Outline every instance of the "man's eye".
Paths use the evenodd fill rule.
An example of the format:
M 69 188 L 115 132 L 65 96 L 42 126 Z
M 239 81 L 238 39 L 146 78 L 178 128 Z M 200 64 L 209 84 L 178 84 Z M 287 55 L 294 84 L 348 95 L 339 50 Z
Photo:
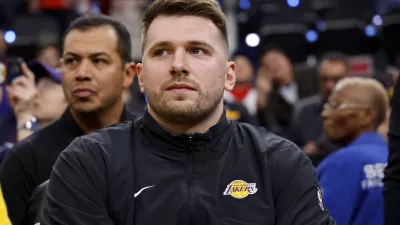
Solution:
M 76 64 L 78 61 L 76 59 L 70 58 L 68 58 L 64 60 L 64 63 L 67 64 Z
M 106 63 L 106 60 L 102 59 L 95 59 L 94 62 L 95 64 L 99 64 Z
M 201 49 L 197 48 L 194 49 L 193 50 L 192 48 L 191 53 L 197 55 L 206 53 Z
M 156 56 L 161 56 L 166 54 L 168 52 L 165 50 L 157 50 L 155 53 Z

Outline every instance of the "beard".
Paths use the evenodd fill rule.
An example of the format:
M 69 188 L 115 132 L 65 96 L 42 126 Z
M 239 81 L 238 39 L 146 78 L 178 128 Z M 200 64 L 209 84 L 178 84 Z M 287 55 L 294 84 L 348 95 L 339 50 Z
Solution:
M 190 98 L 191 102 L 187 102 L 188 97 L 184 95 L 175 95 L 161 91 L 162 92 L 149 91 L 148 89 L 146 92 L 148 99 L 149 104 L 152 109 L 157 115 L 165 120 L 177 124 L 197 124 L 211 116 L 217 109 L 219 104 L 221 104 L 223 97 L 224 89 L 223 87 L 214 91 L 200 91 L 197 89 L 197 94 L 196 98 Z

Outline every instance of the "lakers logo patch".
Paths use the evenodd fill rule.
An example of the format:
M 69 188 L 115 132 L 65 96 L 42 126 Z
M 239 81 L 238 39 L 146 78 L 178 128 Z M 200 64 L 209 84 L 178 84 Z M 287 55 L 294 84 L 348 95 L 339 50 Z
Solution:
M 233 181 L 228 185 L 223 193 L 223 195 L 230 195 L 235 198 L 240 199 L 246 198 L 249 195 L 255 194 L 257 191 L 256 183 L 248 183 L 242 180 L 236 180 L 234 181 Z

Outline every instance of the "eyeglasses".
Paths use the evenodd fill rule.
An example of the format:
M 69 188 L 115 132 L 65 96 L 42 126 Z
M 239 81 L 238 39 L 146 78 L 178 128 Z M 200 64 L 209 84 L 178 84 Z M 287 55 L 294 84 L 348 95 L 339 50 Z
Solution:
M 369 108 L 370 107 L 364 104 L 359 104 L 343 103 L 331 102 L 329 103 L 325 103 L 324 105 L 324 109 L 328 109 L 339 110 L 349 109 L 364 110 Z

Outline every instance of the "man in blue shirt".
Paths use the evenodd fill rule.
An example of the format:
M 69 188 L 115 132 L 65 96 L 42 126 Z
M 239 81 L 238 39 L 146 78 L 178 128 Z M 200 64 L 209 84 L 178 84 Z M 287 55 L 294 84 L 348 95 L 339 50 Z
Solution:
M 377 133 L 377 127 L 384 121 L 389 105 L 388 97 L 384 88 L 380 83 L 371 78 L 352 78 L 342 79 L 336 86 L 329 100 L 325 105 L 322 114 L 324 121 L 324 131 L 330 140 L 341 144 L 345 147 L 331 154 L 323 160 L 318 168 L 317 173 L 321 186 L 325 205 L 320 207 L 326 207 L 339 225 L 383 225 L 383 208 L 382 181 L 384 168 L 387 162 L 388 147 L 383 136 Z

